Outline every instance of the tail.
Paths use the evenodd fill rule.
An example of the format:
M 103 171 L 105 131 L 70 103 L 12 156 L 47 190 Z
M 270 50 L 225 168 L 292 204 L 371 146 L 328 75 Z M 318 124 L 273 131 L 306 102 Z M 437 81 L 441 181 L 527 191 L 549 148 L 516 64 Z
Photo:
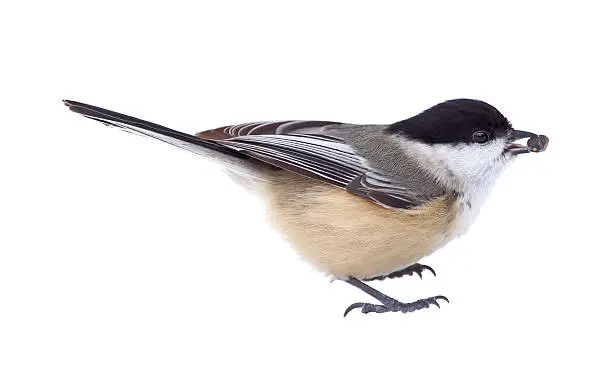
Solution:
M 210 155 L 212 151 L 239 158 L 247 158 L 238 152 L 209 140 L 202 139 L 195 136 L 177 131 L 160 125 L 98 107 L 78 102 L 67 100 L 63 100 L 64 104 L 72 111 L 80 114 L 88 118 L 101 122 L 107 126 L 116 127 L 135 134 L 149 136 L 173 145 L 201 155 Z
M 64 99 L 64 103 L 72 111 L 94 120 L 98 121 L 108 126 L 120 128 L 125 131 L 154 138 L 178 147 L 214 160 L 228 170 L 249 178 L 266 179 L 265 172 L 268 166 L 237 151 L 219 144 L 212 140 L 204 139 L 130 116 L 94 106 Z

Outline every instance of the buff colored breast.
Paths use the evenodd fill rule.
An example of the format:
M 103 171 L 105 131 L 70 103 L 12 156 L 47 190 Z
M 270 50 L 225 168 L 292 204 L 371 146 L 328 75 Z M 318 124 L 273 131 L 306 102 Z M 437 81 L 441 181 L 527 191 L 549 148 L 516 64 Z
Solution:
M 387 209 L 351 194 L 342 189 L 284 171 L 278 171 L 271 175 L 272 180 L 262 189 L 268 205 L 270 223 L 283 234 L 303 258 L 319 270 L 337 277 L 353 276 L 357 278 L 366 278 L 393 272 L 412 264 L 449 241 L 452 229 L 451 221 L 456 213 L 456 204 L 447 199 L 442 198 L 418 210 L 408 211 Z

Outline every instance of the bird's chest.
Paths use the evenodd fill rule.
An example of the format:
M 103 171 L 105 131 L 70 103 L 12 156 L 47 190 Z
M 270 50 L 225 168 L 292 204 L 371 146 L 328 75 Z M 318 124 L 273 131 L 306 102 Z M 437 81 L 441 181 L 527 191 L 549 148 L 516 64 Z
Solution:
M 457 199 L 456 204 L 456 218 L 451 229 L 451 239 L 458 237 L 466 233 L 475 221 L 480 212 L 481 208 L 489 194 L 489 188 L 479 189 L 473 192 L 467 193 Z

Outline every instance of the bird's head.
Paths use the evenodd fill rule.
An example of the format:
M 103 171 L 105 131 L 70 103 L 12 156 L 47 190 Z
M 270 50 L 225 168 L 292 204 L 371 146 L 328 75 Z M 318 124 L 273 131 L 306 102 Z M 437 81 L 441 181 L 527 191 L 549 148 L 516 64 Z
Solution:
M 411 118 L 390 125 L 387 130 L 402 142 L 403 147 L 425 167 L 430 170 L 442 181 L 453 187 L 467 187 L 479 182 L 491 182 L 519 154 L 545 151 L 549 138 L 529 132 L 514 129 L 508 120 L 494 107 L 482 101 L 470 99 L 457 99 L 443 102 L 434 106 Z M 526 146 L 517 141 L 530 137 Z

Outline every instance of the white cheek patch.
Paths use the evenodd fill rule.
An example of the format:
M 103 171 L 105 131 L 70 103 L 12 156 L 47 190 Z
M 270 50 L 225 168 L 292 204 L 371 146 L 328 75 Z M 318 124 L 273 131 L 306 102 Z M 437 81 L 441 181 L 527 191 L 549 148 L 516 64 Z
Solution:
M 438 160 L 440 164 L 447 168 L 453 176 L 467 183 L 480 182 L 486 182 L 491 178 L 496 178 L 505 166 L 502 155 L 505 144 L 503 140 L 496 140 L 485 144 L 460 144 L 452 146 L 439 144 L 431 146 L 431 156 Z
M 494 181 L 508 164 L 507 158 L 502 155 L 506 141 L 499 139 L 483 144 L 439 144 L 429 145 L 414 141 L 407 141 L 403 139 L 399 139 L 409 155 L 421 163 L 423 167 L 431 171 L 440 182 L 453 189 L 460 188 L 459 191 L 468 191 L 474 187 L 479 188 Z
M 461 193 L 461 209 L 457 225 L 451 236 L 456 237 L 465 233 L 478 215 L 496 180 L 510 162 L 510 158 L 504 154 L 505 140 L 496 140 L 483 144 L 441 144 L 429 145 L 399 138 L 410 157 L 415 158 L 422 166 L 430 171 L 445 186 Z

